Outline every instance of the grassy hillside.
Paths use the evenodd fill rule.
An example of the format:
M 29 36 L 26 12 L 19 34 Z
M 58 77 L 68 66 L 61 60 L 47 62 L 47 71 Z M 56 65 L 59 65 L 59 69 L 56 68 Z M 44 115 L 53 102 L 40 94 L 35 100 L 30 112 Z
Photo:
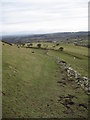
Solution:
M 41 46 L 42 48 L 46 48 L 47 47 L 49 49 L 53 49 L 55 50 L 50 50 L 47 52 L 51 55 L 56 56 L 64 60 L 69 64 L 77 71 L 82 75 L 84 76 L 88 76 L 88 61 L 90 58 L 89 53 L 88 55 L 88 50 L 89 52 L 90 48 L 83 47 L 79 46 L 75 46 L 74 44 L 61 43 L 61 41 L 57 47 L 56 44 L 58 43 L 47 43 L 41 42 Z M 64 49 L 64 51 L 60 52 L 62 51 L 58 51 L 58 49 L 61 47 L 65 48 Z M 33 47 L 37 47 L 37 44 L 39 43 L 33 43 Z
M 61 51 L 56 52 L 58 51 L 49 51 L 49 53 L 55 56 L 61 57 L 60 58 L 65 60 L 66 62 L 72 66 L 72 68 L 73 68 L 77 71 L 82 75 L 84 76 L 88 76 L 88 59 L 90 59 L 90 56 L 88 56 L 88 48 L 84 47 L 76 46 L 72 44 L 67 44 L 63 43 L 65 44 L 60 44 L 60 46 L 57 48 L 55 49 L 57 49 L 61 46 L 64 48 L 64 51 L 60 52 Z
M 85 31 L 81 32 L 62 32 L 54 33 L 42 34 L 38 34 L 30 35 L 26 33 L 27 34 L 23 33 L 18 35 L 18 34 L 14 36 L 3 36 L 3 40 L 11 43 L 22 42 L 26 43 L 27 42 L 31 42 L 32 41 L 33 42 L 40 41 L 44 40 L 42 41 L 57 41 L 72 42 L 70 43 L 76 42 L 81 44 L 82 43 L 86 44 L 88 43 L 84 42 L 88 40 L 88 32 L 83 32 Z
M 21 117 L 29 118 L 27 117 L 34 118 L 65 118 L 63 117 L 70 118 L 79 118 L 83 117 L 86 118 L 88 114 L 88 96 L 80 87 L 80 86 L 75 83 L 74 79 L 70 79 L 67 75 L 66 73 L 56 61 L 56 60 L 46 54 L 47 50 L 36 49 L 30 48 L 19 48 L 16 46 L 12 46 L 5 44 L 3 46 L 3 75 L 3 87 L 2 91 L 3 95 L 3 118 L 16 118 Z M 56 53 L 52 51 L 49 51 L 50 54 L 53 54 L 58 55 L 58 52 Z

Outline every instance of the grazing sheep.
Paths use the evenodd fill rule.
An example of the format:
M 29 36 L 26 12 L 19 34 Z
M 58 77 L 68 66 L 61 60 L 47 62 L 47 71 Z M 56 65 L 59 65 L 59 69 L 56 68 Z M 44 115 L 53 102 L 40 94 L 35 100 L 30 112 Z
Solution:
M 74 61 L 76 59 L 74 56 Z

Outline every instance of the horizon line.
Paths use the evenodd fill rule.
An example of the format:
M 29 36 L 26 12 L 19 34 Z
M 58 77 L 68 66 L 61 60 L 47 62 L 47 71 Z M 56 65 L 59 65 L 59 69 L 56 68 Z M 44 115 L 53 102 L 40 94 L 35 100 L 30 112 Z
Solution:
M 49 34 L 62 33 L 72 33 L 85 32 L 90 32 L 90 31 L 88 31 L 84 30 L 86 31 L 70 31 L 66 32 L 68 31 L 62 32 L 57 31 L 59 32 L 52 32 L 40 33 L 30 33 L 32 34 L 28 33 L 24 33 L 23 35 L 23 32 L 18 34 L 2 34 L 4 33 L 0 34 L 0 36 L 4 37 L 2 36 L 24 36 L 31 35 L 29 36 L 36 35 L 42 35 Z

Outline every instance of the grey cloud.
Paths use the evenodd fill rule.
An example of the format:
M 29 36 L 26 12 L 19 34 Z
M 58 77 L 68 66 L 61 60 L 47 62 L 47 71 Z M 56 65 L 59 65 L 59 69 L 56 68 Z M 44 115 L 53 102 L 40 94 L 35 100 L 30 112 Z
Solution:
M 6 27 L 8 24 L 8 29 L 9 33 L 11 31 L 11 26 L 17 28 L 12 30 L 14 32 L 18 30 L 18 26 L 27 24 L 32 24 L 32 27 L 35 29 L 33 30 L 30 27 L 30 31 L 38 31 L 40 32 L 41 31 L 39 27 L 38 30 L 37 30 L 36 30 L 35 23 L 36 25 L 41 23 L 43 31 L 46 31 L 45 24 L 47 25 L 47 29 L 51 30 L 51 32 L 54 31 L 56 23 L 56 21 L 59 25 L 60 27 L 56 29 L 59 30 L 67 30 L 67 28 L 66 26 L 62 26 L 62 23 L 66 25 L 66 24 L 71 23 L 69 26 L 68 30 L 74 30 L 72 26 L 73 26 L 73 22 L 77 23 L 76 24 L 75 29 L 80 30 L 82 29 L 82 25 L 79 29 L 78 27 L 79 25 L 77 24 L 83 25 L 83 29 L 87 30 L 87 23 L 84 22 L 87 21 L 88 14 L 87 13 L 87 6 L 88 0 L 67 0 L 69 1 L 63 0 L 2 0 L 2 11 L 3 13 L 2 18 L 4 27 L 4 31 L 7 31 Z M 52 29 L 48 28 L 50 27 L 49 25 L 51 22 Z M 28 27 L 27 25 L 27 28 L 29 31 Z M 24 32 L 24 27 L 23 30 Z M 26 26 L 25 27 L 26 29 Z M 20 31 L 20 28 L 19 29 Z M 22 29 L 21 30 L 22 32 Z

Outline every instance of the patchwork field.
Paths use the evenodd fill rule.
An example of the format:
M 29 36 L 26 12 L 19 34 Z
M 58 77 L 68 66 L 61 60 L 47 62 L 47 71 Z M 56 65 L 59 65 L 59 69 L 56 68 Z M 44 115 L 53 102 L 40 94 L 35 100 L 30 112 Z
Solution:
M 34 48 L 30 48 L 22 47 L 19 48 L 15 45 L 11 46 L 7 44 L 4 44 L 3 47 L 2 57 L 3 79 L 2 83 L 3 87 L 2 91 L 3 97 L 3 118 L 87 118 L 88 114 L 88 96 L 86 92 L 76 83 L 74 78 L 69 78 L 67 74 L 54 58 L 47 55 L 47 51 L 51 56 L 57 56 L 66 61 L 75 69 L 79 72 L 84 76 L 88 76 L 88 50 L 87 48 L 70 45 L 62 44 L 59 46 L 53 48 L 56 50 L 52 50 L 53 46 L 52 43 L 48 43 L 48 46 L 49 50 L 39 49 L 35 49 L 37 43 L 33 43 Z M 64 51 L 56 51 L 60 46 L 64 46 Z M 42 44 L 42 48 L 44 48 L 46 43 L 40 43 Z

